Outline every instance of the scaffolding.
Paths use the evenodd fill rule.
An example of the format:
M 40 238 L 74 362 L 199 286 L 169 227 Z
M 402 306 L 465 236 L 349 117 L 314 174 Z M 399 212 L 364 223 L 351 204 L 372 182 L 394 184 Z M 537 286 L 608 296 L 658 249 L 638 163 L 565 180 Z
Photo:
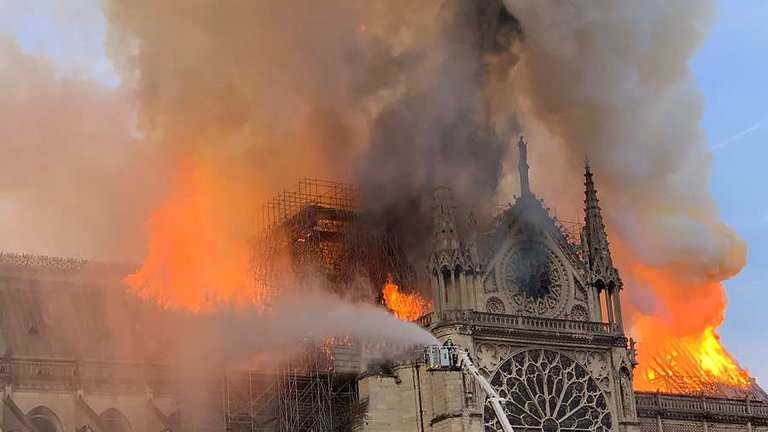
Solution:
M 278 194 L 263 205 L 259 225 L 259 233 L 254 240 L 253 271 L 259 296 L 268 300 L 289 278 L 312 278 L 326 280 L 329 289 L 348 299 L 379 303 L 381 288 L 390 275 L 399 286 L 413 289 L 416 284 L 416 272 L 392 228 L 359 211 L 360 193 L 354 185 L 314 179 L 302 179 L 292 187 Z M 357 397 L 357 377 L 361 366 L 359 345 L 329 341 L 307 341 L 298 354 L 282 364 L 271 374 L 240 372 L 228 374 L 225 385 L 225 407 L 228 430 L 243 432 L 312 432 L 349 431 L 363 413 Z
M 283 222 L 299 213 L 304 208 L 312 205 L 327 208 L 352 211 L 356 210 L 359 203 L 359 192 L 355 185 L 345 183 L 333 182 L 318 179 L 304 178 L 293 186 L 279 193 L 274 197 L 266 202 L 262 207 L 260 226 L 261 231 L 269 231 L 283 224 Z
M 281 365 L 278 370 L 271 373 L 259 373 L 252 371 L 228 371 L 224 381 L 226 430 L 238 432 L 305 432 L 350 431 L 358 415 L 357 378 L 360 361 L 360 347 L 354 345 L 338 346 L 308 341 L 298 355 Z M 337 355 L 341 355 L 341 361 L 335 359 Z M 347 354 L 338 352 L 347 350 Z
M 240 432 L 279 432 L 278 413 L 278 375 L 274 373 L 258 373 L 251 370 L 245 371 L 228 371 L 224 382 L 226 423 L 227 431 Z
M 390 275 L 399 286 L 413 289 L 416 284 L 416 272 L 404 248 L 392 228 L 359 211 L 360 193 L 354 185 L 311 179 L 303 179 L 294 186 L 280 193 L 263 205 L 260 223 L 260 233 L 255 240 L 254 251 L 254 272 L 258 286 L 273 290 L 278 288 L 286 274 L 299 277 L 306 276 L 314 278 L 319 274 L 337 294 L 360 301 L 379 302 L 380 288 Z
M 349 430 L 351 426 L 350 412 L 357 399 L 356 377 L 359 369 L 352 373 L 336 370 L 332 353 L 333 345 L 327 345 L 323 348 L 311 346 L 304 350 L 304 355 L 289 362 L 282 368 L 279 388 L 280 414 L 280 430 L 303 432 Z

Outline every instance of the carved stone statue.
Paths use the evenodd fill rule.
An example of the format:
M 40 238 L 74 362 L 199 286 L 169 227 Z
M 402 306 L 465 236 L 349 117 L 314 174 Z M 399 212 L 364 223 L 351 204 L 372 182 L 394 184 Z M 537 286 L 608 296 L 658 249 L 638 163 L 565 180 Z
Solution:
M 629 373 L 626 369 L 622 368 L 620 372 L 620 385 L 622 404 L 625 418 L 634 419 L 635 415 L 634 408 L 634 395 L 632 389 L 632 382 Z

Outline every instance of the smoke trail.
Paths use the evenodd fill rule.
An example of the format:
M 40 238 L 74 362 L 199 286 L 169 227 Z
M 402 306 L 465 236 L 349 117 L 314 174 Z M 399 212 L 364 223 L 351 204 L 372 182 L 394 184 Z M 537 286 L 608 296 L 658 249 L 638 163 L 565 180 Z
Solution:
M 742 243 L 721 222 L 707 188 L 711 156 L 699 125 L 704 100 L 686 63 L 704 38 L 713 18 L 713 2 L 620 2 L 605 4 L 598 2 L 510 2 L 506 4 L 521 22 L 525 33 L 525 42 L 519 45 L 521 61 L 509 79 L 510 91 L 521 104 L 533 129 L 543 128 L 550 134 L 541 153 L 557 150 L 565 154 L 570 172 L 546 183 L 561 187 L 577 178 L 581 162 L 586 154 L 599 173 L 601 192 L 608 217 L 643 260 L 650 263 L 683 265 L 691 273 L 715 278 L 734 274 L 743 264 Z M 546 166 L 536 172 L 548 176 Z
M 304 340 L 308 337 L 322 340 L 336 336 L 348 336 L 366 342 L 383 342 L 398 344 L 426 345 L 438 342 L 429 332 L 413 324 L 399 320 L 383 308 L 364 304 L 357 305 L 341 301 L 326 293 L 311 290 L 300 299 L 283 299 L 277 302 L 274 309 L 266 315 L 258 311 L 240 311 L 230 315 L 223 320 L 223 327 L 228 338 L 229 352 L 235 356 L 247 356 L 260 351 L 269 354 L 276 354 L 286 347 Z

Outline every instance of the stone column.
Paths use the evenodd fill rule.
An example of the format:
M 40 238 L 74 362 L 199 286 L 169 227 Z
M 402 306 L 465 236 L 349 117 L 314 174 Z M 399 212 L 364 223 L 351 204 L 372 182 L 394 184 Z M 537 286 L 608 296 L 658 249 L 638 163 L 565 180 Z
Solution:
M 620 292 L 618 287 L 614 288 L 615 293 L 612 293 L 614 308 L 614 312 L 617 324 L 623 329 L 623 321 L 621 309 L 620 298 Z
M 614 319 L 613 308 L 611 299 L 612 297 L 611 293 L 612 292 L 607 289 L 605 289 L 605 301 L 607 310 L 608 320 L 609 323 L 614 323 Z
M 469 296 L 469 301 L 470 309 L 475 310 L 483 310 L 477 303 L 477 291 L 478 287 L 477 284 L 477 280 L 473 269 L 473 272 L 467 275 L 467 288 Z
M 463 269 L 458 276 L 457 280 L 459 281 L 459 287 L 461 302 L 459 306 L 460 309 L 470 309 L 469 305 L 470 305 L 468 294 L 467 284 L 467 280 L 466 275 Z
M 442 295 L 442 291 L 440 281 L 441 279 L 438 273 L 438 277 L 432 277 L 431 286 L 432 284 L 433 302 L 434 302 L 433 309 L 435 312 L 439 311 L 443 309 Z
M 603 321 L 602 310 L 601 302 L 599 294 L 595 289 L 591 288 L 587 290 L 588 301 L 589 299 L 590 310 L 592 315 L 590 319 L 594 321 L 601 322 Z
M 442 310 L 446 310 L 450 307 L 448 305 L 447 290 L 448 289 L 445 285 L 444 275 L 441 269 L 438 273 L 438 284 L 440 301 Z
M 663 424 L 661 416 L 661 414 L 657 414 L 656 418 L 657 422 L 657 432 L 663 432 Z M 659 391 L 657 391 L 656 396 L 656 400 L 658 409 L 661 410 L 661 395 Z

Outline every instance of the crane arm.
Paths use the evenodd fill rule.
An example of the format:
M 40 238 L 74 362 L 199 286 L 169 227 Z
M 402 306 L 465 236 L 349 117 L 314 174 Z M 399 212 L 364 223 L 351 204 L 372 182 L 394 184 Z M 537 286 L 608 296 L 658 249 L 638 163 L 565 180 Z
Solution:
M 470 359 L 465 350 L 459 348 L 458 355 L 462 368 L 470 373 L 477 381 L 488 396 L 489 401 L 504 432 L 514 432 L 504 410 L 503 403 L 507 401 L 500 396 L 493 386 L 482 376 L 477 368 Z

